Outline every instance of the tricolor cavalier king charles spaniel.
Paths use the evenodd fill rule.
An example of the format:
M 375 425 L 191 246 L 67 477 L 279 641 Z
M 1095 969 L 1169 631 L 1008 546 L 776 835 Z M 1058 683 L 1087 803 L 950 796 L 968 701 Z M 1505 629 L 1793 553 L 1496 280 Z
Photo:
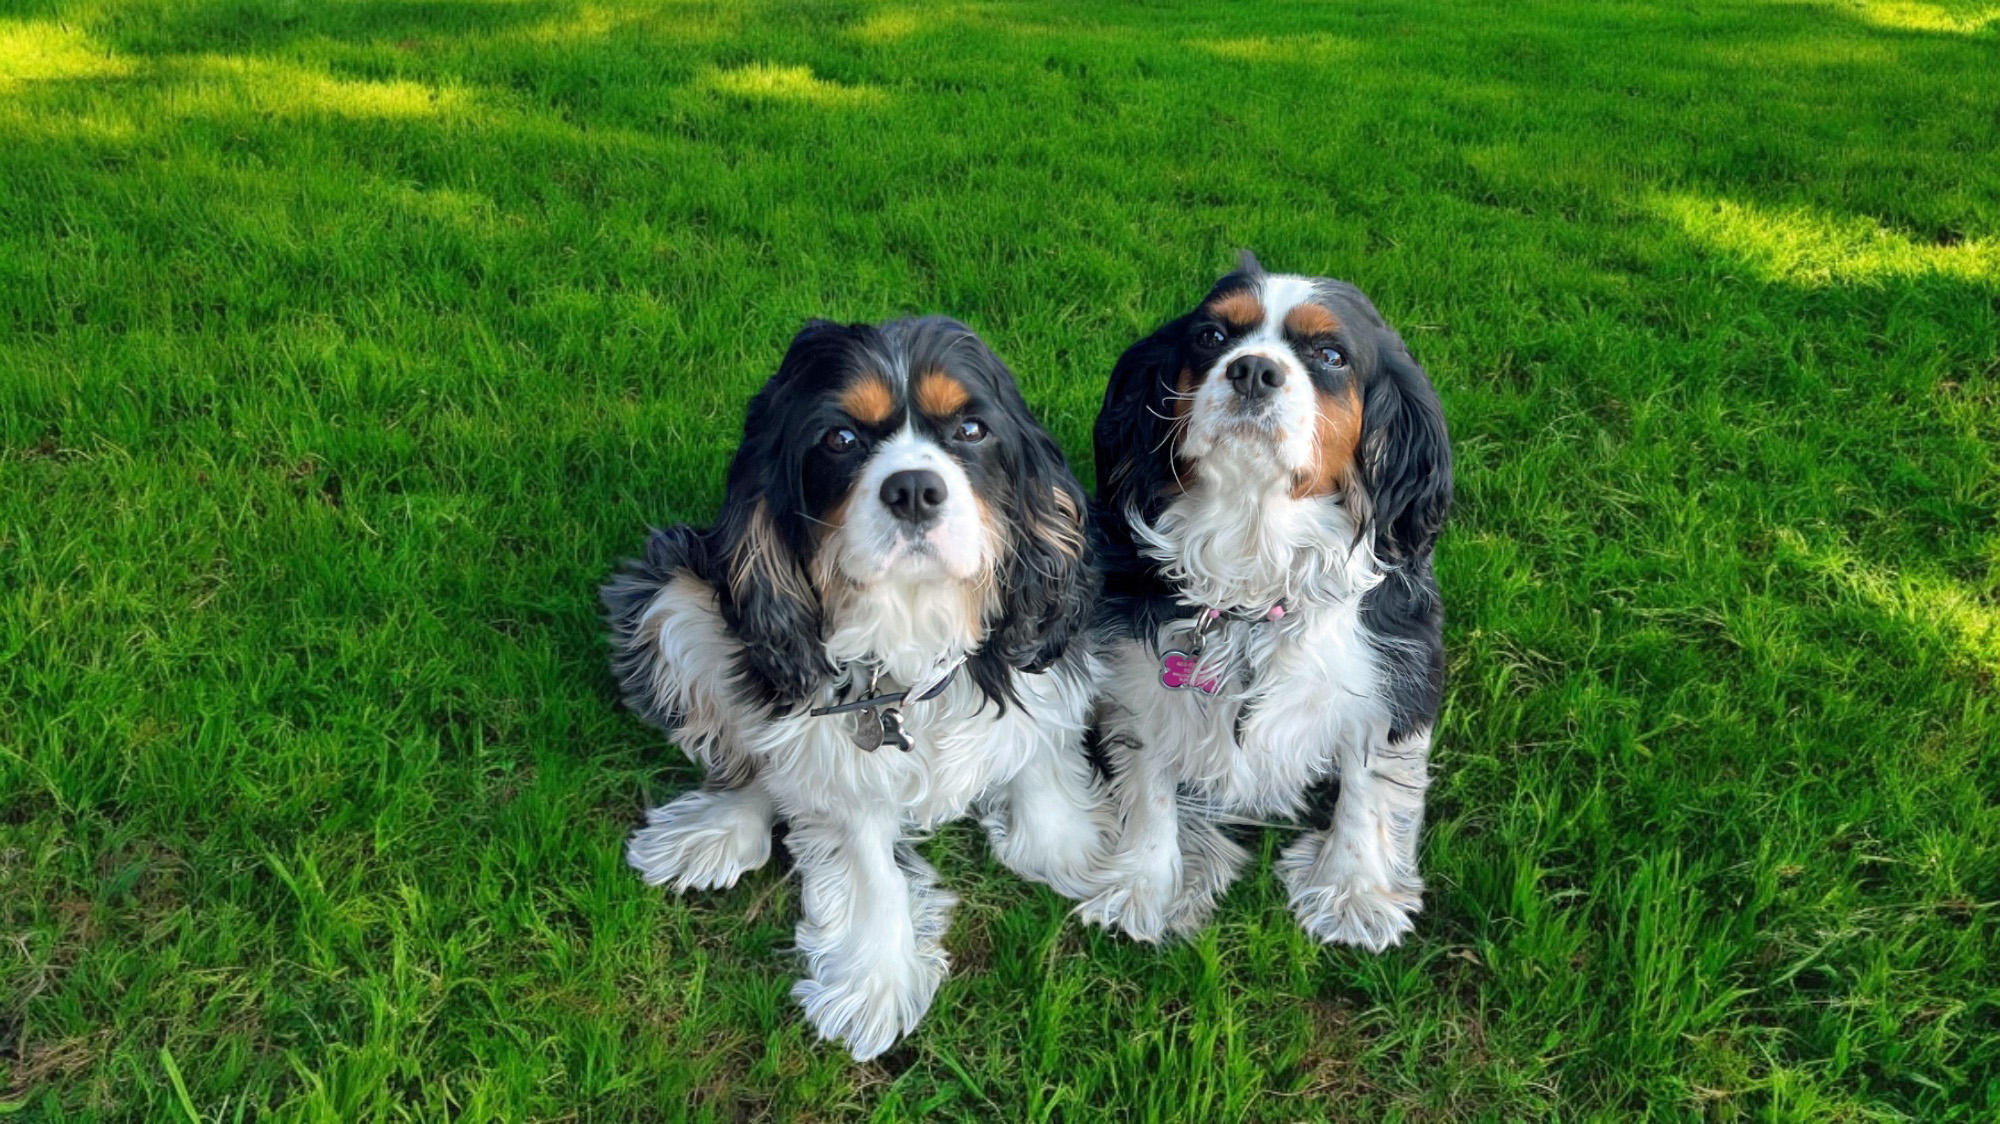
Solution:
M 1381 950 L 1407 934 L 1422 903 L 1417 854 L 1432 732 L 1443 687 L 1442 610 L 1430 560 L 1451 496 L 1448 438 L 1438 397 L 1402 340 L 1352 284 L 1266 272 L 1249 255 L 1192 310 L 1130 348 L 1116 364 L 1094 434 L 1104 540 L 1106 663 L 1098 721 L 1122 819 L 1122 833 L 1081 914 L 1147 942 L 1200 928 L 1249 856 L 1222 828 L 1304 813 L 1316 788 L 1338 782 L 1330 822 L 1287 845 L 1276 865 L 1296 917 L 1315 938 Z
M 818 1031 L 864 1060 L 885 1051 L 921 1019 L 948 967 L 942 939 L 954 898 L 912 846 L 912 836 L 977 809 L 999 857 L 1014 871 L 1076 897 L 1087 893 L 1111 824 L 1082 747 L 1095 672 L 1086 635 L 1098 585 L 1085 531 L 1085 499 L 1052 439 L 1032 418 L 1007 367 L 964 325 L 932 317 L 873 326 L 812 322 L 796 337 L 776 373 L 752 401 L 715 526 L 654 531 L 643 557 L 605 586 L 617 679 L 629 707 L 665 728 L 706 773 L 705 784 L 654 810 L 629 843 L 628 860 L 651 882 L 685 890 L 728 886 L 770 858 L 774 824 L 781 820 L 802 886 L 803 916 L 795 935 L 807 972 L 792 990 Z

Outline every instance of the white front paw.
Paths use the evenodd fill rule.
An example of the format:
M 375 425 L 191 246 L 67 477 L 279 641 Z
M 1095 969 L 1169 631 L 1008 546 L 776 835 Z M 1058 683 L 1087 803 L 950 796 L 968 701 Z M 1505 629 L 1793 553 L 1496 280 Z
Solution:
M 770 822 L 762 804 L 745 800 L 735 794 L 696 790 L 648 813 L 649 825 L 635 832 L 628 843 L 627 860 L 651 886 L 671 883 L 676 891 L 731 887 L 743 873 L 762 866 L 771 857 Z
M 1175 881 L 1169 872 L 1163 877 L 1160 872 L 1126 867 L 1099 874 L 1096 892 L 1076 908 L 1075 913 L 1085 923 L 1123 931 L 1133 939 L 1149 943 L 1158 943 L 1165 932 L 1175 893 Z
M 1414 928 L 1413 916 L 1422 909 L 1422 883 L 1412 872 L 1399 875 L 1387 866 L 1343 851 L 1325 852 L 1329 844 L 1324 834 L 1313 833 L 1288 846 L 1277 863 L 1278 874 L 1288 889 L 1291 909 L 1308 934 L 1323 942 L 1349 944 L 1379 952 L 1397 943 Z
M 949 964 L 941 948 L 920 953 L 910 962 L 873 964 L 854 972 L 828 978 L 810 977 L 796 982 L 791 992 L 823 1039 L 843 1042 L 856 1061 L 867 1061 L 883 1053 L 914 1028 L 927 1011 Z

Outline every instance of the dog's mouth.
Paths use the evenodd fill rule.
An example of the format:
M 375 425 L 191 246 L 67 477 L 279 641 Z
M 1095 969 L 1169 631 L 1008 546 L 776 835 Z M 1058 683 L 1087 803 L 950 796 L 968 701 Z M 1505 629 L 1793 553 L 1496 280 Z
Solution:
M 1211 430 L 1216 437 L 1235 436 L 1248 440 L 1267 442 L 1283 440 L 1282 411 L 1274 404 L 1256 404 L 1240 405 L 1232 404 L 1218 412 L 1211 424 Z
M 928 531 L 900 530 L 872 557 L 851 558 L 845 567 L 851 579 L 863 584 L 888 583 L 902 584 L 965 580 L 967 575 L 956 572 L 954 552 L 935 540 L 940 531 L 934 528 Z
M 1287 441 L 1289 432 L 1285 411 L 1276 403 L 1232 404 L 1207 411 L 1198 421 L 1201 443 L 1213 451 L 1237 450 L 1253 456 L 1268 457 L 1280 451 Z

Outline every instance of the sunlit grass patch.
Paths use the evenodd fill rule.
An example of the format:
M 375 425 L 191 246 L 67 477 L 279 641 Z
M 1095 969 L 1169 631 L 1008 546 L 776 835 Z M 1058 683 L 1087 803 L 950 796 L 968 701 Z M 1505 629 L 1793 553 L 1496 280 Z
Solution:
M 921 10 L 884 8 L 871 13 L 851 31 L 858 40 L 874 43 L 888 43 L 907 38 L 917 33 L 924 25 L 926 18 L 935 18 L 935 8 Z
M 1921 0 L 1863 0 L 1855 6 L 1867 22 L 1878 27 L 1906 30 L 1959 33 L 1974 33 L 2000 23 L 2000 7 L 1976 1 L 1969 3 L 1928 3 Z
M 818 77 L 809 66 L 754 63 L 745 66 L 710 72 L 702 78 L 702 85 L 707 89 L 751 100 L 799 103 L 818 106 L 843 107 L 879 104 L 885 98 L 881 90 L 848 85 Z
M 1251 62 L 1302 65 L 1322 65 L 1355 58 L 1359 51 L 1354 40 L 1326 34 L 1296 34 L 1289 35 L 1221 38 L 1197 37 L 1188 42 L 1192 48 L 1226 59 Z
M 1863 216 L 1834 216 L 1807 207 L 1763 206 L 1731 200 L 1678 195 L 1658 197 L 1651 205 L 1654 212 L 1679 224 L 1689 236 L 1768 279 L 1814 284 L 1871 283 L 1930 275 L 2000 284 L 2000 238 L 1985 236 L 1964 237 L 1951 231 L 1927 242 Z
M 211 55 L 181 63 L 174 69 L 179 85 L 165 96 L 168 103 L 183 112 L 247 111 L 285 116 L 317 114 L 348 118 L 409 119 L 433 117 L 462 109 L 468 101 L 464 90 L 401 79 L 377 80 L 340 77 L 310 65 L 261 59 Z
M 1800 566 L 1918 631 L 1934 633 L 1949 645 L 1956 655 L 2000 677 L 2000 587 L 1983 594 L 1965 584 L 1935 573 L 1915 572 L 1879 560 L 1864 558 L 1851 548 L 1812 542 L 1797 530 L 1787 529 L 1779 533 L 1779 543 Z
M 27 83 L 113 77 L 130 73 L 130 62 L 114 56 L 80 30 L 45 20 L 28 21 L 0 18 L 0 95 L 24 87 Z

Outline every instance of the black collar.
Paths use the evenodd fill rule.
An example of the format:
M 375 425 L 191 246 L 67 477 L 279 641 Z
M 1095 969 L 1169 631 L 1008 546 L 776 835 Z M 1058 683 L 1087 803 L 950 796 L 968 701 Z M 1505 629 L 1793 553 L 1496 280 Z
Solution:
M 809 712 L 811 716 L 824 716 L 846 713 L 878 707 L 898 705 L 910 701 L 928 701 L 942 694 L 953 681 L 965 661 L 961 657 L 939 681 L 914 699 L 910 699 L 910 689 L 813 709 Z

